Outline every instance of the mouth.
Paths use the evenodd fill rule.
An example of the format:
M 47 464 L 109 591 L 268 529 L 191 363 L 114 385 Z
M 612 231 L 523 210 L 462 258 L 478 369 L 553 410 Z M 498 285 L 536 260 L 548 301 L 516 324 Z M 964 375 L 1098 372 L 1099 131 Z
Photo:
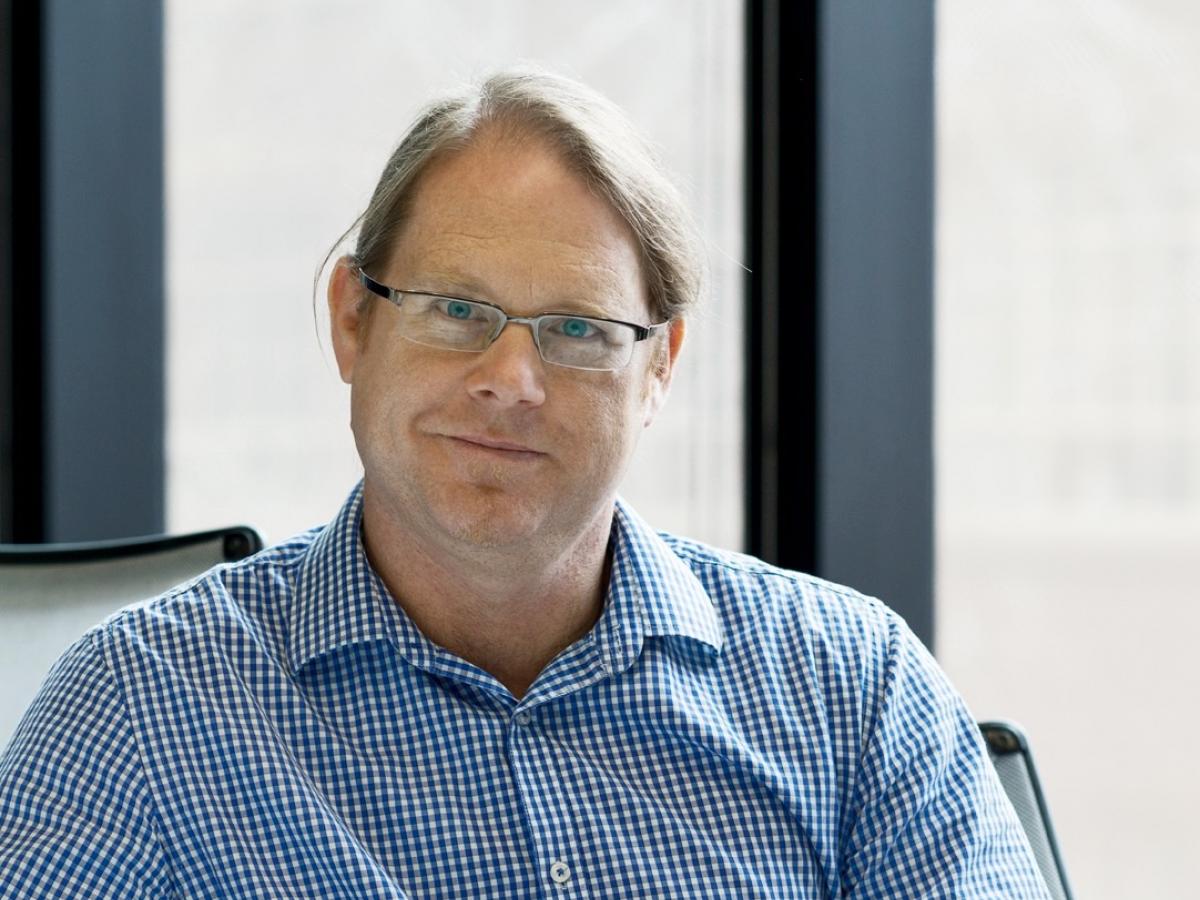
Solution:
M 501 458 L 516 460 L 536 460 L 545 457 L 546 453 L 512 440 L 480 434 L 448 434 L 444 436 L 457 446 Z

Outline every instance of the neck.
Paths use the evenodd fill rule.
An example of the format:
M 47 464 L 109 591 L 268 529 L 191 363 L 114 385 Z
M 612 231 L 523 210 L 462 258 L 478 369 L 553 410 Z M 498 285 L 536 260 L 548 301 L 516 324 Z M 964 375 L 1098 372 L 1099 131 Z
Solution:
M 607 552 L 613 507 L 608 506 L 574 540 L 556 542 L 544 540 L 503 548 L 432 545 L 415 532 L 388 521 L 364 497 L 363 538 L 369 560 L 405 613 L 429 640 L 493 675 L 519 700 L 554 656 L 588 632 L 600 616 L 608 580 Z

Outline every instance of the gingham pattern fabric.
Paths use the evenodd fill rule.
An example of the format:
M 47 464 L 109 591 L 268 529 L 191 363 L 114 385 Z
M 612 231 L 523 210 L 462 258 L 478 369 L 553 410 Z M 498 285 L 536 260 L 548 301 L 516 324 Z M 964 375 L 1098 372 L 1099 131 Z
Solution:
M 0 761 L 0 896 L 11 897 L 633 898 L 1021 898 L 1046 896 L 1027 847 L 966 710 L 919 642 L 885 606 L 840 587 L 652 531 L 622 504 L 615 511 L 611 584 L 603 614 L 591 632 L 552 661 L 520 703 L 485 672 L 430 644 L 401 612 L 367 562 L 359 537 L 361 493 L 357 489 L 331 526 L 208 574 L 155 600 L 120 613 L 86 635 L 57 664 Z

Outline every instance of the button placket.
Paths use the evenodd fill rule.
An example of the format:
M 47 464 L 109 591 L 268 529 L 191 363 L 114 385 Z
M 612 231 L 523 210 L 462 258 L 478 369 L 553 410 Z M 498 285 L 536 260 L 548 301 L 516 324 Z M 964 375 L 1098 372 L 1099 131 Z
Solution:
M 547 743 L 544 728 L 552 731 L 556 720 L 553 710 L 543 694 L 527 706 L 519 704 L 515 710 L 510 708 L 507 747 L 508 762 L 520 793 L 532 838 L 531 848 L 536 868 L 531 874 L 544 886 L 545 896 L 552 898 L 587 900 L 592 896 L 582 872 L 570 860 L 568 849 L 573 847 L 572 817 L 567 807 L 557 766 L 548 761 L 553 755 L 552 742 Z

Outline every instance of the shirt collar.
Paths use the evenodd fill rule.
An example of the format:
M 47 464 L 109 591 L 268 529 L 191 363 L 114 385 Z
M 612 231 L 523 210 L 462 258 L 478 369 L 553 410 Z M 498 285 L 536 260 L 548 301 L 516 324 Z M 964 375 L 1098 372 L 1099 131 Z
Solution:
M 713 602 L 701 582 L 684 561 L 674 553 L 658 532 L 653 529 L 623 500 L 617 499 L 614 518 L 614 550 L 609 592 L 612 606 L 625 606 L 625 599 L 633 599 L 640 611 L 644 634 L 650 636 L 690 638 L 717 653 L 723 648 L 723 634 Z
M 396 613 L 378 576 L 370 566 L 361 538 L 362 486 L 361 481 L 353 490 L 337 516 L 317 534 L 302 560 L 295 594 L 289 614 L 289 662 L 294 673 L 318 657 L 349 645 L 382 640 L 395 641 L 397 637 Z
M 400 636 L 397 610 L 367 558 L 361 538 L 362 484 L 358 483 L 334 520 L 317 534 L 302 561 L 289 618 L 289 662 L 294 673 L 318 657 L 349 645 L 378 641 L 397 641 Z M 719 653 L 723 645 L 722 631 L 712 601 L 694 573 L 629 505 L 618 499 L 614 514 L 613 555 L 609 591 L 609 606 L 638 615 L 643 635 L 690 638 Z

